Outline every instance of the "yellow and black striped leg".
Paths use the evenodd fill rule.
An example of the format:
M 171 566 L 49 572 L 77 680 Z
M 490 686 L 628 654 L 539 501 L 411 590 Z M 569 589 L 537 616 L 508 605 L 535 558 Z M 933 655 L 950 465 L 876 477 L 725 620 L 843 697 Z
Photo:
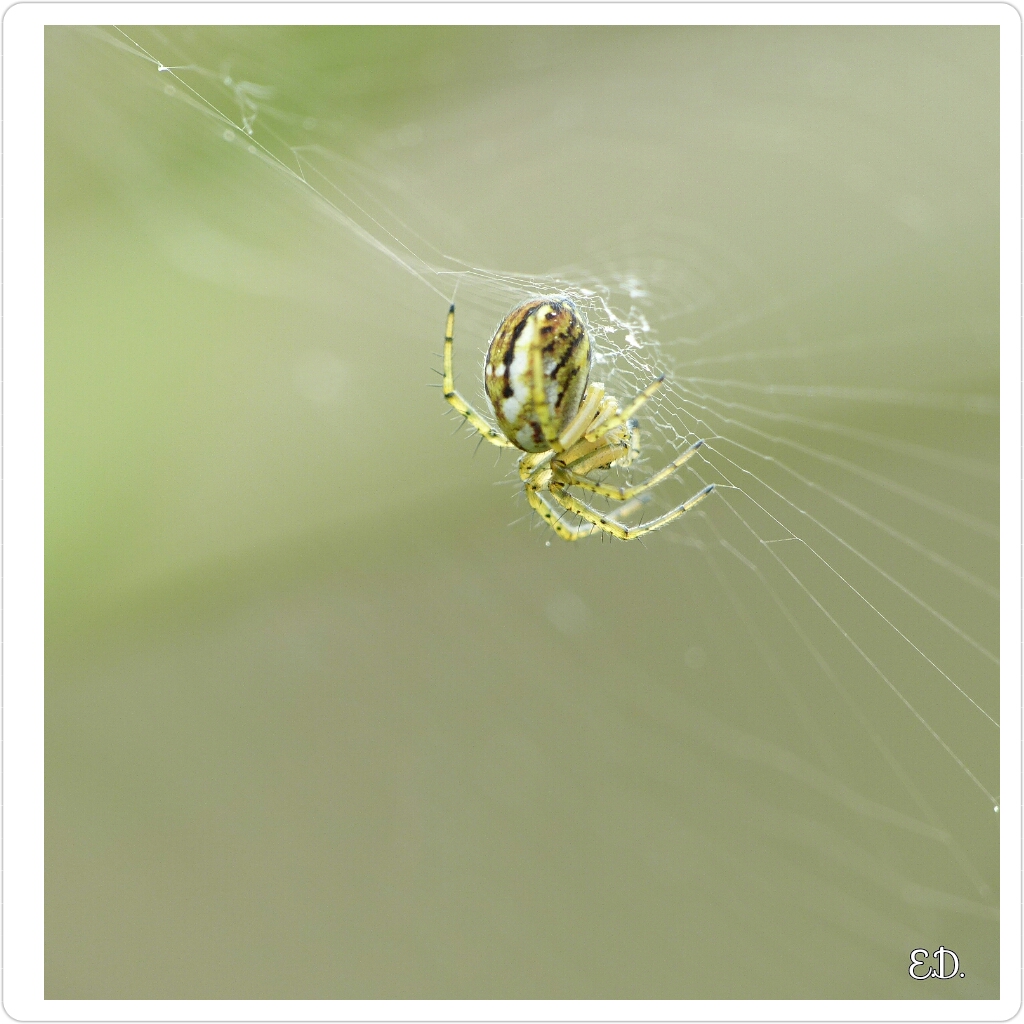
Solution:
M 660 388 L 666 377 L 662 374 L 636 396 L 627 406 L 608 418 L 601 420 L 583 436 L 588 440 L 596 440 L 611 430 L 629 421 L 640 407 Z
M 573 486 L 617 500 L 624 501 L 636 496 L 656 486 L 672 475 L 688 461 L 703 444 L 703 440 L 698 440 L 669 464 L 643 482 L 629 487 L 616 487 L 591 481 L 584 475 L 599 467 L 590 464 L 591 459 L 585 459 L 571 466 L 560 474 L 560 478 L 569 486 Z M 601 451 L 594 454 L 600 457 Z
M 521 480 L 525 482 L 541 468 L 545 464 L 553 458 L 554 453 L 550 451 L 544 452 L 524 454 L 519 460 L 518 465 L 518 469 Z
M 577 523 L 566 521 L 567 512 L 571 511 L 563 504 L 554 506 L 542 495 L 544 490 L 550 491 L 552 471 L 544 465 L 537 465 L 532 473 L 526 468 L 530 459 L 547 460 L 552 453 L 543 453 L 542 457 L 528 456 L 520 460 L 520 474 L 524 478 L 527 497 L 531 506 L 561 538 L 572 541 L 593 535 L 600 528 L 591 522 Z M 623 504 L 606 518 L 613 524 L 619 524 L 621 520 L 633 514 L 651 499 L 649 494 L 643 494 Z
M 443 393 L 446 400 L 485 440 L 499 447 L 513 448 L 516 446 L 497 430 L 489 425 L 465 400 L 455 389 L 453 371 L 453 335 L 455 307 L 452 303 L 447 318 L 443 357 L 444 372 L 443 381 Z
M 589 523 L 581 524 L 565 521 L 567 510 L 563 507 L 553 507 L 544 497 L 541 492 L 550 480 L 550 470 L 544 467 L 526 479 L 525 486 L 527 498 L 531 506 L 563 540 L 574 541 L 592 535 L 595 531 L 595 527 Z M 520 463 L 522 473 L 523 462 Z
M 566 485 L 556 480 L 552 480 L 549 488 L 553 498 L 564 508 L 574 513 L 598 529 L 624 540 L 635 539 L 660 528 L 675 520 L 694 507 L 714 489 L 714 484 L 708 485 L 690 499 L 648 523 L 636 526 L 626 526 L 617 520 L 616 515 L 605 515 L 585 504 L 566 491 Z

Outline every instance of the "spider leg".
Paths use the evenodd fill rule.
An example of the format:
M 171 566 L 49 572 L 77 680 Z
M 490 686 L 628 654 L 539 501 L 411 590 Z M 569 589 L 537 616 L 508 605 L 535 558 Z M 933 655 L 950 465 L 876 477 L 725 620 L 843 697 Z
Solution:
M 526 481 L 532 475 L 536 473 L 538 469 L 553 457 L 555 453 L 551 451 L 537 453 L 525 454 L 519 459 L 518 468 L 521 480 Z
M 665 379 L 666 375 L 662 374 L 643 390 L 624 408 L 598 424 L 585 434 L 586 440 L 593 440 L 599 438 L 609 431 L 629 421 L 637 410 L 659 389 Z
M 515 448 L 514 444 L 498 431 L 487 423 L 465 400 L 455 389 L 452 362 L 455 307 L 452 303 L 447 317 L 443 361 L 444 368 L 443 379 L 443 395 L 447 402 L 488 442 L 499 447 Z
M 675 520 L 694 507 L 714 489 L 714 484 L 708 485 L 687 501 L 679 505 L 647 524 L 635 526 L 624 526 L 612 515 L 605 515 L 585 504 L 567 492 L 565 483 L 552 479 L 549 485 L 550 492 L 555 501 L 598 529 L 624 540 L 635 539 L 660 528 Z
M 565 480 L 569 477 L 576 479 L 588 477 L 590 473 L 606 468 L 614 463 L 621 463 L 631 461 L 632 448 L 628 439 L 616 437 L 612 438 L 606 437 L 597 442 L 590 443 L 591 450 L 572 460 L 564 457 L 558 461 L 556 472 L 559 479 Z
M 622 441 L 626 449 L 625 454 L 617 461 L 620 467 L 627 467 L 640 455 L 640 438 L 639 423 L 636 418 L 629 419 L 625 426 L 626 433 L 622 434 Z
M 576 414 L 564 428 L 558 439 L 561 450 L 569 449 L 581 438 L 588 427 L 592 425 L 604 399 L 605 388 L 603 384 L 597 383 L 592 383 L 588 387 L 583 400 Z
M 703 444 L 703 440 L 698 440 L 669 464 L 641 483 L 628 487 L 619 487 L 593 482 L 586 478 L 586 474 L 593 471 L 598 465 L 589 465 L 590 459 L 582 460 L 561 471 L 558 478 L 568 486 L 573 486 L 617 500 L 625 501 L 654 487 L 672 475 L 688 461 Z
M 563 502 L 554 507 L 542 492 L 550 489 L 551 471 L 544 463 L 553 453 L 548 452 L 533 456 L 526 456 L 520 460 L 520 474 L 524 478 L 527 497 L 530 504 L 559 536 L 566 540 L 572 541 L 593 535 L 599 528 L 590 522 L 577 524 L 565 522 L 566 511 L 571 511 Z M 647 495 L 642 495 L 624 504 L 606 518 L 613 523 L 633 513 L 651 498 Z M 527 467 L 530 459 L 536 460 L 532 471 Z
M 579 440 L 565 451 L 558 454 L 558 463 L 563 467 L 567 466 L 580 472 L 578 465 L 584 462 L 586 457 L 595 453 L 603 451 L 607 447 L 622 443 L 622 438 L 616 435 L 609 437 L 602 437 L 595 441 Z
M 544 497 L 541 492 L 545 488 L 550 477 L 550 470 L 545 467 L 527 475 L 525 482 L 525 491 L 530 505 L 563 540 L 574 541 L 590 535 L 595 531 L 591 524 L 573 524 L 562 521 L 566 511 L 563 505 L 561 511 L 556 510 Z M 524 459 L 519 466 L 522 475 Z
M 626 502 L 614 511 L 610 517 L 614 520 L 622 520 L 631 515 L 653 499 L 651 494 L 645 493 Z

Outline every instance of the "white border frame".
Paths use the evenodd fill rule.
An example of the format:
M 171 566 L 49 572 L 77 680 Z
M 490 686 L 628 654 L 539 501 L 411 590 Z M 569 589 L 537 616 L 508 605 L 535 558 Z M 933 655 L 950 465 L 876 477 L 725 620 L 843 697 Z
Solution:
M 1021 362 L 1021 17 L 1006 3 L 738 3 L 734 4 L 620 3 L 474 3 L 249 4 L 23 3 L 7 8 L 3 20 L 3 497 L 3 636 L 3 1007 L 16 1020 L 557 1020 L 1008 1020 L 1021 1006 L 1021 481 L 1022 463 Z M 44 1000 L 43 991 L 43 30 L 46 24 L 136 24 L 705 24 L 996 25 L 1000 26 L 1001 378 L 1001 906 L 1001 995 L 998 1000 L 756 1001 L 242 1001 Z

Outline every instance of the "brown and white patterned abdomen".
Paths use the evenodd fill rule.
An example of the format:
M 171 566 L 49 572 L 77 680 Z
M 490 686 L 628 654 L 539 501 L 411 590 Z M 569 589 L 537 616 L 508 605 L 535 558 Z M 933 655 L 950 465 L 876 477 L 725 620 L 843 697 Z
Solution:
M 591 365 L 591 346 L 584 327 L 572 303 L 566 299 L 541 299 L 528 302 L 516 308 L 503 320 L 491 342 L 485 363 L 484 384 L 500 429 L 517 447 L 526 452 L 545 452 L 549 447 L 534 408 L 533 397 L 532 352 L 537 345 L 542 348 L 544 387 L 551 420 L 557 432 L 561 432 L 578 410 L 587 386 Z

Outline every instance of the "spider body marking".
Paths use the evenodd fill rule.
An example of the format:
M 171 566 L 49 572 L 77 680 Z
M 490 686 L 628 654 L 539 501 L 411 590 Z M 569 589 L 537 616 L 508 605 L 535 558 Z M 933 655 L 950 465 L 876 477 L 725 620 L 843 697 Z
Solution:
M 531 454 L 550 450 L 534 397 L 533 350 L 539 347 L 543 372 L 543 393 L 549 421 L 556 432 L 560 433 L 578 411 L 589 380 L 591 365 L 591 345 L 585 329 L 572 304 L 563 300 L 534 300 L 518 307 L 503 320 L 490 344 L 484 366 L 484 385 L 500 429 L 518 448 Z
M 638 485 L 617 487 L 590 479 L 591 474 L 605 468 L 627 466 L 640 454 L 639 425 L 633 414 L 660 388 L 665 375 L 658 377 L 623 408 L 605 390 L 603 383 L 589 383 L 592 355 L 587 331 L 572 302 L 564 298 L 534 299 L 513 309 L 501 322 L 490 344 L 484 368 L 484 386 L 500 430 L 489 425 L 454 388 L 453 357 L 454 303 L 448 312 L 444 348 L 443 394 L 446 400 L 484 439 L 497 446 L 522 450 L 518 468 L 530 504 L 564 540 L 577 540 L 600 531 L 627 541 L 661 528 L 698 504 L 715 488 L 710 484 L 686 501 L 646 524 L 630 525 L 623 521 L 651 499 L 651 489 L 670 477 L 698 451 L 704 441 L 698 440 L 662 469 Z M 613 513 L 603 513 L 571 494 L 570 488 L 596 493 L 622 503 Z M 564 521 L 568 512 L 580 518 L 579 524 Z

